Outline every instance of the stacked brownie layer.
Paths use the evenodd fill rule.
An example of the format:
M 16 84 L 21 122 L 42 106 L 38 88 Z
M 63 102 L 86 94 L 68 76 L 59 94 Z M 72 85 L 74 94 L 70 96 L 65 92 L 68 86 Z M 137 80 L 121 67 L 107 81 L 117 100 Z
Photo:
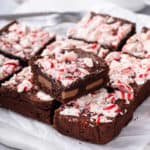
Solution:
M 56 99 L 63 103 L 86 94 L 87 93 L 94 90 L 98 89 L 106 84 L 108 80 L 108 67 L 104 60 L 91 53 L 87 52 L 82 51 L 84 50 L 78 49 L 60 49 L 59 47 L 53 51 L 52 50 L 50 55 L 48 55 L 39 57 L 32 61 L 32 68 L 34 75 L 35 81 L 45 92 L 49 93 Z

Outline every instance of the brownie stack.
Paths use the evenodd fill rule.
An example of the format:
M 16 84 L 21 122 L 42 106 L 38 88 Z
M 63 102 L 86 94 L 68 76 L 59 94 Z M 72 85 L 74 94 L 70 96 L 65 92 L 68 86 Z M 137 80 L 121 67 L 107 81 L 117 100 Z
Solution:
M 93 143 L 104 144 L 110 141 L 119 134 L 121 130 L 132 118 L 134 112 L 138 105 L 142 103 L 149 95 L 150 89 L 150 30 L 144 27 L 140 33 L 135 33 L 135 24 L 129 21 L 107 15 L 91 13 L 86 16 L 72 28 L 67 31 L 67 38 L 56 40 L 54 35 L 46 31 L 39 29 L 34 29 L 26 26 L 16 21 L 11 23 L 2 29 L 0 33 L 0 50 L 1 54 L 0 69 L 0 79 L 1 83 L 0 92 L 0 106 L 7 108 L 27 116 L 46 123 L 51 124 L 61 133 L 81 140 L 88 141 Z

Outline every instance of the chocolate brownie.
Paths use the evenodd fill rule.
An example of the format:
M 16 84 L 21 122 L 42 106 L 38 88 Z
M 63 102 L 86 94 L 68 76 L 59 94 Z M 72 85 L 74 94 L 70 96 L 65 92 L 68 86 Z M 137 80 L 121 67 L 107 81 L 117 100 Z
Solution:
M 16 72 L 20 70 L 21 68 L 20 64 L 18 60 L 9 58 L 0 54 L 0 83 L 4 82 L 6 80 Z
M 137 90 L 139 86 L 145 84 L 149 79 L 150 81 L 150 59 L 139 59 L 135 57 L 131 56 L 127 54 L 123 54 L 120 52 L 113 52 L 109 54 L 108 54 L 106 58 L 107 59 L 105 59 L 109 66 L 109 77 L 110 81 L 109 82 L 109 86 L 126 92 L 131 93 L 135 92 L 135 90 Z
M 134 112 L 138 105 L 143 102 L 145 98 L 149 95 L 150 90 L 150 83 L 149 81 L 140 87 L 138 93 L 134 96 L 133 100 L 129 94 L 118 90 L 109 93 L 107 89 L 101 89 L 101 90 L 94 93 L 88 94 L 88 95 L 63 105 L 55 111 L 54 120 L 54 127 L 60 132 L 65 135 L 73 137 L 82 140 L 94 143 L 100 144 L 104 144 L 109 142 L 115 138 L 120 132 L 124 126 L 128 124 L 128 123 L 132 118 Z
M 82 41 L 70 39 L 60 39 L 62 40 L 58 40 L 47 46 L 43 51 L 41 55 L 43 56 L 50 55 L 51 55 L 52 50 L 53 51 L 57 51 L 57 49 L 69 49 L 78 48 L 88 52 L 94 53 L 95 54 L 102 58 L 106 58 L 105 57 L 110 51 L 110 50 L 103 47 L 96 43 L 87 43 Z
M 0 89 L 0 106 L 14 111 L 22 114 L 28 117 L 30 117 L 46 123 L 51 124 L 53 119 L 54 110 L 61 104 L 55 100 L 49 95 L 40 90 L 39 87 L 34 84 L 33 83 L 33 75 L 31 71 L 31 67 L 26 67 L 20 72 L 16 74 L 9 80 L 3 83 Z
M 98 89 L 106 84 L 108 79 L 108 67 L 105 61 L 92 53 L 86 52 L 80 49 L 57 49 L 57 52 L 55 49 L 51 55 L 42 57 L 38 57 L 31 61 L 35 81 L 45 92 L 50 93 L 51 96 L 63 103 L 64 103 L 74 98 L 76 98 L 89 92 Z
M 48 31 L 38 28 L 30 27 L 22 23 L 15 21 L 14 21 L 3 27 L 0 31 L 0 52 L 10 57 L 20 59 L 23 64 L 27 64 L 27 61 L 32 57 L 41 52 L 42 49 L 49 43 L 54 40 L 55 37 L 54 34 L 48 32 Z
M 114 17 L 107 15 L 101 14 L 97 14 L 93 12 L 92 12 L 86 16 L 76 25 L 75 26 L 68 30 L 68 37 L 71 38 L 81 40 L 92 43 L 92 42 L 96 42 L 107 48 L 111 49 L 112 50 L 120 50 L 123 45 L 128 38 L 134 33 L 135 33 L 135 24 L 126 20 Z
M 133 35 L 133 36 L 128 39 L 122 50 L 125 53 L 127 53 L 136 57 L 141 58 L 150 58 L 150 29 L 144 27 L 140 33 L 137 33 Z
M 109 73 L 110 81 L 109 87 L 101 89 L 98 91 L 94 92 L 63 105 L 55 111 L 54 120 L 54 127 L 60 132 L 64 134 L 75 138 L 94 143 L 104 144 L 111 141 L 115 137 L 119 134 L 121 130 L 132 118 L 134 112 L 138 105 L 142 103 L 149 95 L 150 91 L 150 73 L 148 69 L 150 65 L 148 59 L 143 59 L 143 60 L 132 57 L 126 54 L 122 54 L 119 52 L 113 52 L 106 57 L 106 61 L 108 62 L 110 69 Z

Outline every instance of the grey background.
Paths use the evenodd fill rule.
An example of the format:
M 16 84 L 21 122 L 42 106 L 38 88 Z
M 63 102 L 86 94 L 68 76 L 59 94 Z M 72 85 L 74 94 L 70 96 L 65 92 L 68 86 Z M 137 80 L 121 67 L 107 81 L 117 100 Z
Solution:
M 145 8 L 137 12 L 140 13 L 150 15 L 150 6 L 146 6 Z

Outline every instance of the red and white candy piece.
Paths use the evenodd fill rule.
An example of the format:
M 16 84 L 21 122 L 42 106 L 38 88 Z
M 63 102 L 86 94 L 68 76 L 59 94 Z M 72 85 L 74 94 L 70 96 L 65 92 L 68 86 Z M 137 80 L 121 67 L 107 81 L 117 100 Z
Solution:
M 32 85 L 31 81 L 27 80 L 23 80 L 22 83 L 21 83 L 17 86 L 17 90 L 19 93 L 24 92 L 26 92 L 32 89 L 33 85 Z
M 9 61 L 5 63 L 4 64 L 2 68 L 4 74 L 9 74 L 13 73 L 18 70 L 19 66 L 19 65 L 18 61 Z
M 121 58 L 121 52 L 113 52 L 109 54 L 106 58 L 107 59 L 105 59 L 108 64 L 115 60 L 115 61 L 119 61 Z
M 125 92 L 129 93 L 133 93 L 133 88 L 128 84 L 124 83 L 119 80 L 114 83 L 112 83 L 112 85 L 113 87 Z
M 122 91 L 116 90 L 115 93 L 115 97 L 118 99 L 122 100 L 126 100 L 126 103 L 130 103 L 128 102 L 134 99 L 134 93 L 129 93 Z

